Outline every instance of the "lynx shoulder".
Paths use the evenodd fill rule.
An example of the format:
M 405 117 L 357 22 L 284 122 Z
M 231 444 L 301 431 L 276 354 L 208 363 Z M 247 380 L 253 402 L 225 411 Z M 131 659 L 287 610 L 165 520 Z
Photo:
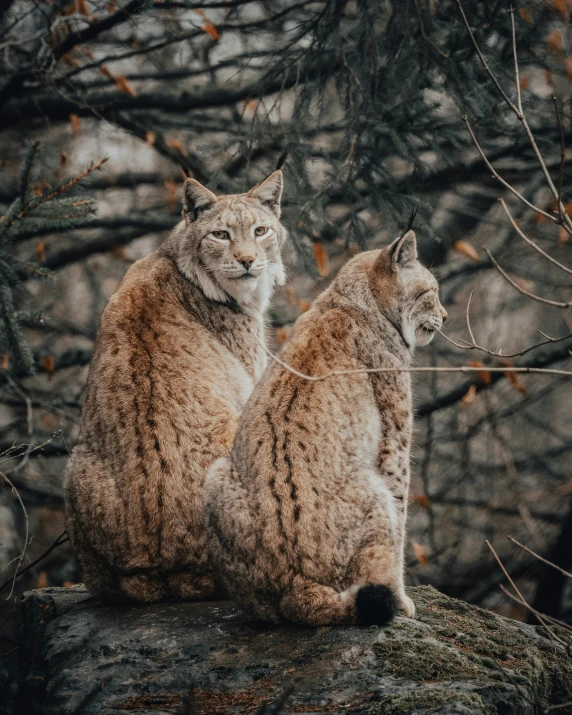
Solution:
M 212 461 L 229 453 L 240 414 L 265 367 L 263 315 L 275 284 L 285 281 L 280 252 L 286 233 L 280 222 L 281 172 L 276 172 L 246 194 L 217 196 L 191 178 L 185 181 L 183 218 L 161 248 L 132 266 L 103 313 L 85 391 L 81 430 L 65 476 L 66 525 L 87 586 L 103 598 L 143 601 L 211 598 L 218 592 L 208 556 L 203 518 L 204 477 Z
M 340 624 L 385 624 L 398 607 L 412 618 L 416 609 L 404 591 L 404 541 L 408 491 L 412 411 L 409 373 L 397 371 L 343 375 L 312 383 L 278 364 L 272 363 L 257 386 L 240 421 L 231 456 L 214 462 L 207 475 L 205 516 L 213 557 L 219 563 L 227 591 L 249 612 L 272 623 L 284 620 L 311 625 Z M 415 346 L 428 343 L 447 315 L 438 298 L 438 287 L 433 275 L 418 262 L 415 235 L 411 231 L 383 250 L 366 252 L 351 260 L 308 312 L 298 320 L 291 340 L 281 354 L 281 360 L 303 374 L 317 376 L 335 370 L 409 367 Z

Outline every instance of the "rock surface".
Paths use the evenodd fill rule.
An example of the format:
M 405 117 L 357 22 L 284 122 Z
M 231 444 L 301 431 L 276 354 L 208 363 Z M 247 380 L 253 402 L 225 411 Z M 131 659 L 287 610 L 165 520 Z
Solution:
M 29 592 L 23 596 L 24 627 L 20 644 L 19 715 L 161 714 L 216 715 L 279 712 L 272 704 L 292 685 L 292 691 L 279 713 L 342 713 L 378 715 L 413 713 L 522 715 L 545 712 L 547 707 L 572 701 L 572 657 L 541 629 L 513 621 L 444 596 L 428 586 L 408 589 L 418 608 L 418 621 L 399 617 L 388 629 L 324 627 L 316 629 L 265 625 L 248 621 L 231 602 L 176 603 L 137 607 L 102 605 L 81 586 L 68 589 L 49 588 Z M 555 711 L 560 715 L 571 715 L 572 705 Z

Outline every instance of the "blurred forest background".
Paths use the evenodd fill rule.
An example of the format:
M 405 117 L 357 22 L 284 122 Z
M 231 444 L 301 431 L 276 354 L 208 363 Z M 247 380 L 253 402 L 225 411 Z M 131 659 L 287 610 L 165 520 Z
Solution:
M 155 249 L 180 218 L 181 165 L 217 193 L 241 192 L 266 176 L 286 150 L 284 220 L 291 236 L 285 250 L 290 282 L 276 294 L 269 317 L 274 350 L 288 339 L 292 324 L 353 253 L 389 243 L 406 226 L 413 209 L 422 260 L 437 273 L 449 317 L 445 332 L 458 346 L 438 335 L 430 347 L 417 351 L 417 365 L 480 367 L 473 373 L 438 372 L 414 374 L 417 416 L 409 526 L 408 583 L 430 583 L 447 593 L 526 621 L 528 610 L 501 590 L 505 577 L 485 541 L 489 539 L 530 604 L 539 611 L 572 623 L 572 581 L 508 539 L 508 534 L 567 571 L 572 565 L 572 380 L 564 374 L 524 374 L 486 369 L 519 366 L 571 371 L 572 327 L 572 203 L 568 188 L 572 174 L 572 3 L 568 0 L 524 0 L 511 9 L 505 1 L 464 0 L 462 10 L 457 0 L 162 0 L 5 0 L 0 7 L 0 458 L 0 686 L 11 688 L 18 622 L 17 597 L 26 588 L 75 584 L 81 579 L 64 535 L 62 473 L 79 428 L 82 391 L 101 312 L 131 263 Z M 516 77 L 513 55 L 513 22 L 518 58 Z M 487 61 L 483 67 L 471 32 Z M 22 571 L 57 543 L 37 565 Z

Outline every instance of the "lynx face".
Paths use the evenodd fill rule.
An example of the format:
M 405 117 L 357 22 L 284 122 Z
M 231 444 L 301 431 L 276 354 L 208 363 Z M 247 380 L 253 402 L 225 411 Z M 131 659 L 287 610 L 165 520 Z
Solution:
M 409 232 L 381 251 L 377 264 L 381 264 L 381 284 L 378 284 L 378 293 L 383 296 L 383 309 L 399 328 L 404 339 L 410 349 L 429 344 L 447 317 L 447 312 L 440 302 L 438 295 L 438 285 L 434 275 L 417 260 L 416 238 L 413 230 Z
M 207 297 L 220 302 L 228 302 L 232 297 L 242 308 L 264 310 L 274 287 L 285 283 L 285 274 L 280 254 L 287 232 L 279 222 L 282 187 L 282 173 L 277 171 L 245 194 L 218 197 L 193 179 L 187 179 L 184 188 L 184 214 L 185 226 L 179 239 L 178 256 L 179 268 L 192 280 L 199 285 Z

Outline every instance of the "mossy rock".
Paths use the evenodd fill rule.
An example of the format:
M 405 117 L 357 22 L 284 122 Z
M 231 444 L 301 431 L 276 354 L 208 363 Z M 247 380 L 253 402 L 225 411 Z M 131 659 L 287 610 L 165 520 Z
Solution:
M 271 627 L 247 620 L 231 602 L 160 604 L 136 607 L 103 605 L 89 596 L 82 586 L 71 589 L 45 589 L 29 592 L 23 597 L 24 627 L 20 648 L 19 715 L 158 714 L 193 712 L 199 715 L 228 715 L 254 713 L 280 696 L 291 685 L 293 689 L 280 713 L 350 713 L 354 715 L 384 715 L 436 713 L 443 715 L 523 715 L 544 712 L 548 706 L 572 702 L 572 659 L 564 647 L 549 639 L 542 629 L 516 622 L 445 596 L 428 586 L 408 589 L 419 611 L 417 621 L 400 617 L 387 629 Z M 572 715 L 572 706 L 558 710 L 559 715 Z

